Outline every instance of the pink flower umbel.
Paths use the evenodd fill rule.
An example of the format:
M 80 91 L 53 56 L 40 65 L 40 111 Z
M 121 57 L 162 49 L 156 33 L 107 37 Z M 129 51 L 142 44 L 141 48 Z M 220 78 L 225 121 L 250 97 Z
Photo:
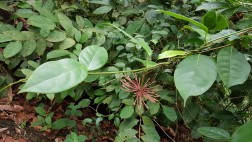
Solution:
M 149 100 L 150 102 L 155 103 L 158 101 L 157 98 L 158 97 L 159 97 L 156 93 L 157 89 L 155 88 L 158 86 L 151 86 L 156 82 L 154 81 L 150 81 L 150 78 L 148 78 L 145 82 L 144 77 L 144 75 L 141 79 L 139 78 L 134 74 L 134 78 L 132 80 L 129 76 L 125 76 L 121 79 L 122 87 L 120 88 L 126 92 L 132 92 L 134 93 L 136 98 L 135 103 L 138 107 L 139 108 L 140 108 L 144 105 L 147 109 L 148 107 L 145 102 L 145 100 Z

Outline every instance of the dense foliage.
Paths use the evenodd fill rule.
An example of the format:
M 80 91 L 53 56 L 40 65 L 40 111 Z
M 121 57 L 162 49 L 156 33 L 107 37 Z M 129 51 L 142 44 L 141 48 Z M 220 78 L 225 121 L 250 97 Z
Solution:
M 251 106 L 252 102 L 251 49 L 251 11 L 252 3 L 247 0 L 185 0 L 181 1 L 143 0 L 109 0 L 71 1 L 67 2 L 47 0 L 42 0 L 15 1 L 0 1 L 0 9 L 10 15 L 12 19 L 6 20 L 5 14 L 1 14 L 0 31 L 0 76 L 1 96 L 6 95 L 10 87 L 15 84 L 20 84 L 17 93 L 26 93 L 27 102 L 33 99 L 49 99 L 57 103 L 64 101 L 71 101 L 65 112 L 65 118 L 55 119 L 53 110 L 48 111 L 43 108 L 43 103 L 37 106 L 38 121 L 32 124 L 32 126 L 42 125 L 42 130 L 51 129 L 63 129 L 67 127 L 73 130 L 77 126 L 74 118 L 83 116 L 83 108 L 93 106 L 96 111 L 96 118 L 87 118 L 82 121 L 83 125 L 90 123 L 97 125 L 105 119 L 111 120 L 118 129 L 117 135 L 113 141 L 160 141 L 160 132 L 155 128 L 170 127 L 184 123 L 191 131 L 191 135 L 193 139 L 201 138 L 205 141 L 217 141 L 248 142 L 252 140 L 250 133 L 252 112 Z M 83 141 L 89 138 L 72 132 L 65 141 Z M 103 110 L 99 111 L 101 105 Z

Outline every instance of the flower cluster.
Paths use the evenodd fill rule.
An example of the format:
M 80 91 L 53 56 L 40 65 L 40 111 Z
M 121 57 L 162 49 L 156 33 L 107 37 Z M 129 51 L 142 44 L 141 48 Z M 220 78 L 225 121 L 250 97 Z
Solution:
M 150 102 L 155 103 L 159 100 L 157 100 L 158 95 L 156 93 L 157 89 L 155 88 L 157 87 L 152 85 L 156 82 L 154 81 L 150 81 L 150 78 L 149 78 L 145 81 L 144 75 L 142 78 L 138 78 L 134 73 L 134 78 L 132 79 L 128 76 L 124 76 L 121 80 L 122 85 L 121 89 L 125 91 L 126 92 L 132 92 L 134 93 L 136 98 L 135 100 L 135 104 L 140 108 L 144 105 L 147 109 L 148 107 L 145 102 L 145 100 L 149 100 Z

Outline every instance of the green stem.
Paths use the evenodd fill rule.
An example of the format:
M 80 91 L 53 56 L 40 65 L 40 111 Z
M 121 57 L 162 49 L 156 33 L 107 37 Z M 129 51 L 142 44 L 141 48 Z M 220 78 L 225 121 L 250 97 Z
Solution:
M 107 72 L 90 72 L 87 74 L 94 75 L 98 75 L 96 74 L 101 75 L 112 74 L 127 73 L 134 73 L 150 70 L 156 68 L 163 65 L 168 65 L 172 63 L 172 61 L 168 62 L 162 62 L 157 64 L 157 65 L 150 67 L 146 67 L 138 69 L 132 70 L 121 71 Z
M 11 87 L 11 86 L 16 84 L 27 80 L 28 79 L 21 79 L 17 81 L 9 84 L 1 89 L 0 88 L 0 92 L 4 90 L 9 87 Z
M 204 44 L 199 48 L 195 50 L 191 50 L 190 52 L 200 51 L 201 50 L 212 45 L 214 42 L 219 40 L 224 39 L 232 35 L 236 35 L 235 34 L 239 35 L 247 32 L 251 30 L 252 30 L 252 27 L 248 27 L 250 28 L 246 28 L 246 29 L 235 32 L 221 37 L 208 42 Z

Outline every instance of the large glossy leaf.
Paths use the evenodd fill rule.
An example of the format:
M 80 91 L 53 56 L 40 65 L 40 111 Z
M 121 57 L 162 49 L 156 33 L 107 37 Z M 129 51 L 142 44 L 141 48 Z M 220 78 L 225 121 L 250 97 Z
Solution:
M 249 75 L 251 68 L 249 64 L 246 60 L 244 55 L 238 52 L 235 48 L 231 47 L 227 47 L 219 51 L 217 58 L 218 72 L 218 73 L 221 79 L 226 87 L 232 87 L 232 86 L 244 83 L 247 79 Z
M 108 54 L 105 48 L 97 46 L 98 45 L 92 45 L 87 47 L 82 50 L 79 56 L 79 60 L 88 70 L 89 71 L 98 69 L 105 65 L 108 59 Z
M 252 120 L 250 120 L 250 121 L 244 124 L 238 128 L 237 129 L 233 134 L 231 138 L 231 142 L 252 142 L 251 127 L 252 129 Z
M 36 69 L 32 74 L 23 87 L 20 92 L 20 93 L 25 92 L 46 93 L 56 93 L 64 91 L 69 89 L 75 86 L 80 83 L 85 79 L 87 75 L 87 71 L 85 67 L 82 64 L 75 60 L 71 59 L 63 59 L 61 60 L 48 62 L 43 64 Z
M 197 54 L 199 55 L 193 55 L 189 56 L 186 58 L 181 62 L 179 64 L 176 68 L 174 76 L 175 84 L 180 94 L 184 100 L 184 106 L 189 96 L 197 96 L 202 94 L 208 90 L 214 82 L 216 78 L 217 74 L 217 70 L 216 66 L 214 62 L 210 57 L 203 55 Z
M 9 58 L 14 56 L 21 51 L 22 45 L 23 44 L 19 41 L 15 41 L 17 42 L 11 42 L 5 47 L 3 51 L 3 55 L 5 58 Z
M 226 140 L 230 139 L 230 134 L 226 131 L 220 128 L 214 127 L 200 127 L 202 128 L 198 128 L 198 132 L 203 135 L 209 138 L 211 138 L 217 140 Z
M 204 25 L 203 24 L 192 19 L 176 13 L 174 13 L 170 11 L 160 10 L 158 10 L 156 11 L 161 12 L 165 14 L 173 17 L 179 19 L 190 22 L 191 23 L 199 27 L 205 31 L 208 32 L 208 28 Z

